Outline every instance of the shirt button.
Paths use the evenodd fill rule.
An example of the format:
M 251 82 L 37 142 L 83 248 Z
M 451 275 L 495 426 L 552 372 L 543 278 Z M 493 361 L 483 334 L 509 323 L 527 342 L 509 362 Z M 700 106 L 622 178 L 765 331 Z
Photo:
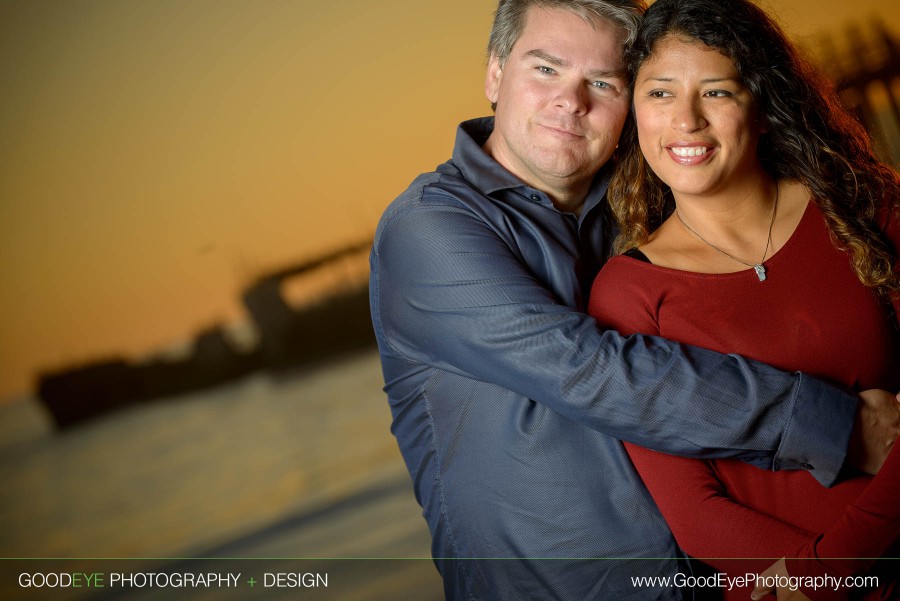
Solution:
M 541 199 L 539 195 L 535 194 L 531 194 L 530 197 L 531 200 L 535 202 L 540 202 Z

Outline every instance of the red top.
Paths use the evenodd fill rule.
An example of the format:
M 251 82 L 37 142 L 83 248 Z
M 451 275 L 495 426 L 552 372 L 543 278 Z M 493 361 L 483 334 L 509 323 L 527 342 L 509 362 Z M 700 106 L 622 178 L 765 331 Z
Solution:
M 779 252 L 766 261 L 767 279 L 761 283 L 752 269 L 726 274 L 701 274 L 657 266 L 621 255 L 610 260 L 595 280 L 589 311 L 601 323 L 626 335 L 639 332 L 756 359 L 787 371 L 800 371 L 859 391 L 875 387 L 896 392 L 900 386 L 900 332 L 890 308 L 859 282 L 850 266 L 848 255 L 834 248 L 819 209 L 811 201 L 794 233 Z M 900 537 L 900 454 L 894 451 L 876 478 L 855 475 L 826 490 L 805 471 L 768 472 L 734 459 L 705 460 L 681 458 L 626 444 L 629 454 L 683 550 L 731 576 L 762 572 L 777 558 L 868 558 L 884 556 Z M 789 561 L 790 575 L 846 575 L 867 569 L 873 561 Z M 749 588 L 724 592 L 727 599 L 749 599 Z M 900 223 L 886 229 L 896 248 L 900 248 Z M 804 590 L 812 598 L 844 598 L 849 591 L 836 595 Z M 769 558 L 742 561 L 722 558 Z

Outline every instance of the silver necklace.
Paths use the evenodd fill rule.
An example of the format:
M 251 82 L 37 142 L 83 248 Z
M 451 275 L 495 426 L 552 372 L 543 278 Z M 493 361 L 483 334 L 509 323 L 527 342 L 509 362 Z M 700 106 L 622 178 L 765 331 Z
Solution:
M 765 260 L 772 241 L 771 234 L 775 219 L 778 196 L 778 186 L 776 182 L 776 188 L 773 202 L 772 215 L 768 231 L 767 240 L 763 255 L 760 261 L 755 264 L 748 263 L 730 254 L 708 241 L 682 219 L 676 208 L 675 213 L 682 225 L 703 242 L 720 253 L 737 262 L 747 266 L 753 268 L 761 282 L 767 279 L 766 269 L 763 264 Z

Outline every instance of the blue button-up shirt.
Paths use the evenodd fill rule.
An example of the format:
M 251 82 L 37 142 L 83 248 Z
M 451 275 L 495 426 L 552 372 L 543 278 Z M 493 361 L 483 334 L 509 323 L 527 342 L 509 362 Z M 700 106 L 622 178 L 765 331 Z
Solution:
M 810 469 L 821 482 L 832 483 L 844 459 L 856 400 L 809 377 L 785 374 L 752 362 L 639 335 L 626 338 L 600 328 L 584 311 L 592 279 L 610 251 L 612 234 L 603 201 L 607 178 L 599 174 L 579 216 L 557 210 L 544 192 L 525 185 L 481 150 L 494 124 L 489 117 L 460 125 L 452 160 L 419 177 L 383 214 L 371 256 L 371 309 L 396 436 L 433 538 L 432 551 L 449 599 L 680 599 L 675 586 L 635 586 L 630 577 L 675 574 L 676 545 L 618 439 L 685 456 L 738 457 L 770 469 Z

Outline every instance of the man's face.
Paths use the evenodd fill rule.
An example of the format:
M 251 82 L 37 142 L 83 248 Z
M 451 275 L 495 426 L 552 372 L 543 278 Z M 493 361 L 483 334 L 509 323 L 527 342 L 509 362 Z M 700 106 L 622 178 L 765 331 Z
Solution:
M 486 80 L 486 95 L 491 102 L 496 102 L 495 128 L 485 148 L 498 162 L 529 185 L 546 192 L 555 198 L 585 195 L 593 177 L 609 158 L 615 148 L 629 109 L 629 98 L 622 57 L 625 31 L 607 21 L 597 21 L 593 26 L 570 11 L 532 7 L 528 12 L 524 29 L 503 67 L 495 55 L 491 57 Z

